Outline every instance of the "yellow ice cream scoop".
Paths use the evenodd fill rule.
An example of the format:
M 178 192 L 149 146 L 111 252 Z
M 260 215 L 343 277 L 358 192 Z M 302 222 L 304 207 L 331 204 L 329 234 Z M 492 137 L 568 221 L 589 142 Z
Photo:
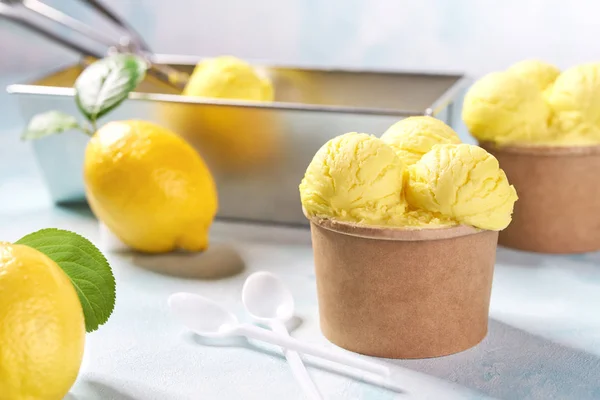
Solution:
M 532 59 L 526 60 L 514 64 L 506 71 L 517 75 L 523 79 L 535 84 L 539 90 L 544 91 L 552 85 L 559 75 L 560 71 L 556 66 L 539 60 Z
M 573 67 L 563 72 L 556 80 L 552 88 L 547 95 L 547 101 L 553 111 L 551 122 L 551 128 L 555 130 L 557 135 L 564 137 L 564 141 L 573 144 L 595 144 L 600 143 L 600 63 L 589 63 Z
M 466 144 L 437 144 L 416 163 L 408 168 L 409 178 L 406 188 L 406 197 L 409 204 L 413 207 L 439 213 L 460 223 L 491 230 L 502 230 L 510 223 L 514 202 L 518 199 L 514 187 L 509 184 L 504 171 L 500 169 L 497 159 L 480 147 Z
M 259 101 L 272 101 L 274 97 L 274 92 L 273 87 L 269 79 L 261 76 L 255 68 L 249 64 L 237 58 L 230 56 L 222 56 L 203 61 L 196 66 L 183 92 L 183 95 L 217 98 Z
M 385 225 L 393 218 L 404 213 L 406 205 L 402 195 L 405 167 L 392 148 L 376 137 L 362 133 L 348 133 L 330 140 L 320 148 L 307 168 L 305 176 L 300 185 L 301 202 L 308 215 L 324 218 L 334 218 L 339 220 L 374 225 Z
M 444 228 L 460 224 L 452 218 L 443 215 L 438 212 L 433 212 L 408 206 L 404 214 L 397 214 L 388 223 L 389 226 L 399 227 L 409 229 L 429 229 Z
M 460 139 L 454 130 L 443 122 L 435 118 L 427 116 L 417 116 L 403 119 L 393 125 L 381 136 L 381 140 L 388 144 L 394 149 L 396 153 L 406 165 L 411 165 L 415 163 L 436 144 L 455 143 L 461 143 Z
M 509 72 L 495 72 L 487 75 L 475 83 L 469 90 L 465 97 L 462 115 L 464 121 L 473 136 L 482 141 L 489 141 L 502 144 L 509 143 L 534 143 L 551 139 L 551 132 L 548 126 L 550 111 L 539 88 L 535 84 Z
M 218 172 L 232 173 L 247 172 L 260 167 L 272 167 L 281 153 L 281 120 L 269 110 L 257 108 L 188 104 L 175 104 L 165 103 L 160 106 L 163 117 L 170 127 L 202 152 L 208 163 Z M 250 64 L 231 56 L 223 56 L 205 60 L 198 64 L 182 94 L 186 96 L 236 100 L 268 102 L 274 100 L 274 91 L 272 83 Z

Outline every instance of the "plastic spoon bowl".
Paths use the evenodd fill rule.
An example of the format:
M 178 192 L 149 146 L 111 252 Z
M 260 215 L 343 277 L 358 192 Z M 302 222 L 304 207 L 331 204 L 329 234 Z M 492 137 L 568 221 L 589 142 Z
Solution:
M 214 338 L 233 336 L 235 330 L 240 324 L 236 316 L 225 309 L 219 304 L 210 299 L 195 294 L 179 292 L 170 296 L 168 303 L 171 310 L 179 320 L 190 329 L 196 333 L 202 336 Z
M 285 321 L 294 316 L 294 300 L 292 294 L 279 278 L 268 272 L 258 272 L 249 276 L 245 281 L 242 292 L 242 300 L 247 312 L 257 321 L 265 323 L 276 333 L 289 337 L 289 333 L 285 326 Z M 308 399 L 320 400 L 322 396 L 310 376 L 298 352 L 284 349 L 285 356 L 296 379 L 306 395 Z
M 294 316 L 294 300 L 292 294 L 282 281 L 276 276 L 268 272 L 263 271 L 252 274 L 248 277 L 244 285 L 242 292 L 242 300 L 247 310 L 255 320 L 267 323 L 274 321 L 286 321 Z
M 282 335 L 250 324 L 241 324 L 235 315 L 226 310 L 219 304 L 202 296 L 190 293 L 176 293 L 170 296 L 168 303 L 171 310 L 178 319 L 191 330 L 202 336 L 213 338 L 224 338 L 234 336 L 243 336 L 269 343 L 282 347 L 318 357 L 385 376 L 389 376 L 389 369 L 385 366 L 307 343 L 302 342 L 291 337 Z

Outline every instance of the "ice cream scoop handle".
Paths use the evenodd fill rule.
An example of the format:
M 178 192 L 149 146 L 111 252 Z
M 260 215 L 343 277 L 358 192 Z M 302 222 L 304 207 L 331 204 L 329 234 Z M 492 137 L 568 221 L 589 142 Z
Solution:
M 253 325 L 245 324 L 239 326 L 233 333 L 272 344 L 302 353 L 317 357 L 348 366 L 384 376 L 389 376 L 389 369 L 385 366 L 361 359 L 357 357 L 330 350 L 322 347 L 303 342 L 289 336 L 284 336 L 262 328 Z

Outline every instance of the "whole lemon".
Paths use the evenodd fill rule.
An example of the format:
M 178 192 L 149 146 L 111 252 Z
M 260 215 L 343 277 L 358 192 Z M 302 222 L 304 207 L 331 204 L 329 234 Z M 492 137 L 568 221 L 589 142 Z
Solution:
M 144 252 L 158 253 L 181 249 L 192 251 L 204 250 L 208 245 L 208 231 L 217 210 L 217 195 L 213 178 L 201 157 L 187 142 L 169 130 L 149 122 L 132 120 L 108 123 L 96 132 L 88 144 L 85 155 L 84 172 L 87 198 L 93 211 L 119 239 L 132 248 Z
M 64 397 L 76 379 L 83 355 L 85 339 L 85 327 L 83 311 L 74 287 L 68 277 L 56 263 L 40 252 L 28 246 L 0 243 L 0 400 L 58 400 Z

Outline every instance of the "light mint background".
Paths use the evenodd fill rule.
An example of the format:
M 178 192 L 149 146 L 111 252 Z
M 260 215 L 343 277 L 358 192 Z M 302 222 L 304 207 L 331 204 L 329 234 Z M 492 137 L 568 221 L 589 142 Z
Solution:
M 600 33 L 600 26 L 596 19 L 600 6 L 595 0 L 514 0 L 492 1 L 464 0 L 330 0 L 326 1 L 314 0 L 222 0 L 218 1 L 194 0 L 105 0 L 129 20 L 148 40 L 157 52 L 208 56 L 230 53 L 250 59 L 263 59 L 282 63 L 369 67 L 439 71 L 463 71 L 476 76 L 527 57 L 539 57 L 563 67 L 594 59 L 596 39 Z M 62 60 L 65 54 L 55 47 L 44 45 L 42 39 L 30 42 L 19 39 L 23 31 L 7 31 L 6 23 L 2 22 L 2 65 L 6 64 L 13 70 L 23 71 L 23 60 L 39 66 Z M 86 21 L 95 21 L 78 0 L 44 0 L 49 4 L 57 6 Z M 22 50 L 31 45 L 29 51 Z
M 563 67 L 597 58 L 597 42 L 600 32 L 597 16 L 600 6 L 596 1 L 516 0 L 494 1 L 458 0 L 385 1 L 381 0 L 253 0 L 221 0 L 217 2 L 196 0 L 110 0 L 110 4 L 126 15 L 159 52 L 208 56 L 229 53 L 250 59 L 296 64 L 440 71 L 465 71 L 473 77 L 534 55 Z M 233 246 L 243 257 L 248 268 L 242 275 L 214 282 L 192 281 L 166 277 L 141 269 L 131 255 L 110 254 L 119 284 L 117 308 L 111 322 L 88 338 L 82 373 L 68 400 L 108 399 L 125 400 L 168 399 L 298 399 L 302 398 L 283 359 L 248 348 L 206 346 L 191 337 L 169 317 L 165 304 L 168 294 L 178 290 L 195 291 L 225 302 L 242 317 L 239 293 L 246 274 L 263 268 L 278 273 L 293 289 L 304 324 L 293 335 L 326 345 L 318 330 L 317 309 L 310 242 L 307 231 L 219 223 L 213 231 L 214 242 Z M 492 294 L 490 333 L 483 344 L 463 353 L 433 360 L 380 361 L 394 366 L 393 379 L 406 388 L 406 394 L 394 394 L 316 370 L 313 376 L 327 398 L 368 399 L 600 399 L 600 253 L 572 256 L 542 256 L 500 249 Z M 22 124 L 13 100 L 0 92 L 0 240 L 14 240 L 35 229 L 54 226 L 75 230 L 101 244 L 96 223 L 86 209 L 52 208 L 29 147 L 17 140 Z M 76 59 L 73 55 L 0 20 L 0 86 L 21 80 Z M 47 1 L 85 19 L 92 19 L 75 0 Z

